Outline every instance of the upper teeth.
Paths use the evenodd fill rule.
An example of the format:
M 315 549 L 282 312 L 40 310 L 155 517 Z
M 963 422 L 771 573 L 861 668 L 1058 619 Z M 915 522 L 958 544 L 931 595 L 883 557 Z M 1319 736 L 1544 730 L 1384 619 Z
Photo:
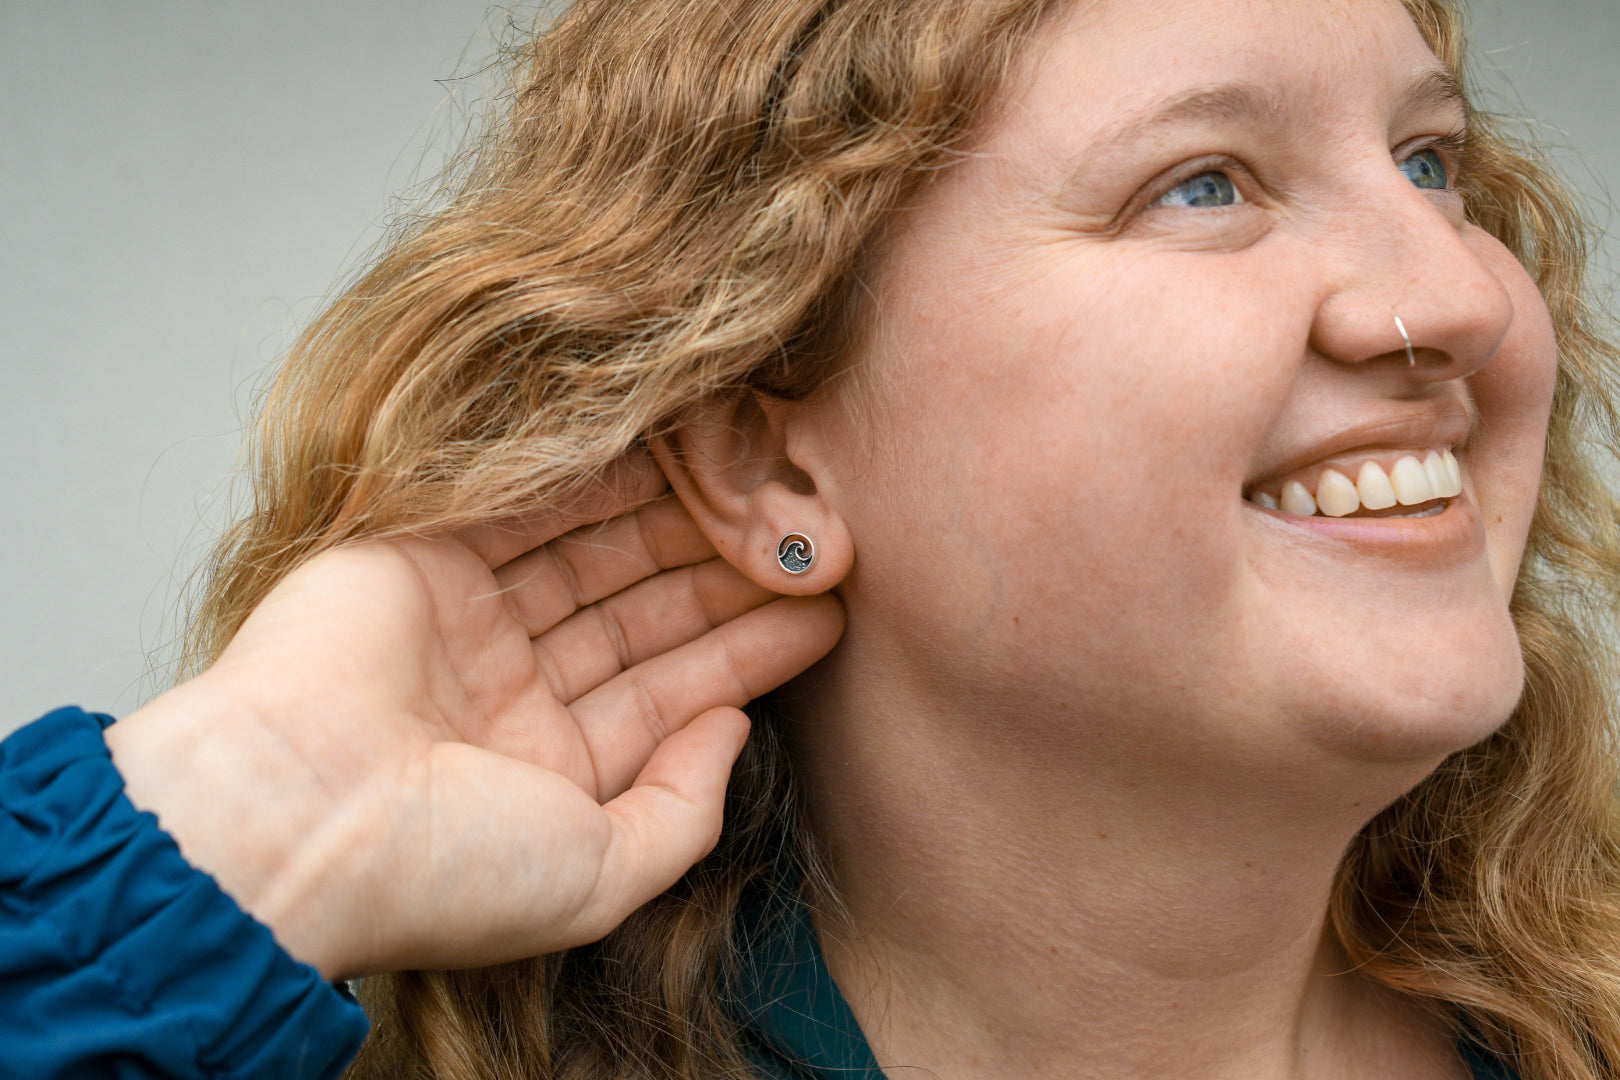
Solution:
M 1279 496 L 1256 491 L 1250 498 L 1259 505 L 1303 516 L 1321 514 L 1340 518 L 1361 509 L 1380 510 L 1398 505 L 1411 506 L 1460 495 L 1462 491 L 1461 467 L 1450 450 L 1429 452 L 1422 461 L 1413 455 L 1401 456 L 1389 473 L 1375 460 L 1362 464 L 1354 480 L 1334 468 L 1323 469 L 1313 493 L 1299 480 L 1290 480 L 1283 485 Z

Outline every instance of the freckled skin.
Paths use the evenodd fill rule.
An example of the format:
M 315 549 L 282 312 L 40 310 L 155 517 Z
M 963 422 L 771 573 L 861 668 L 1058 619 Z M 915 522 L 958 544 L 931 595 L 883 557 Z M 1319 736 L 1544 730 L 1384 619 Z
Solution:
M 1434 64 L 1409 21 L 1385 19 L 1352 35 L 1323 15 L 1331 62 L 1293 72 L 1214 20 L 1206 47 L 1183 61 L 1177 78 L 1189 85 L 1233 77 L 1220 51 L 1283 81 L 1294 111 L 1277 125 L 1193 125 L 1083 168 L 1087 116 L 1123 113 L 1157 91 L 1158 68 L 1131 69 L 1131 51 L 1177 28 L 1182 5 L 1092 5 L 1048 47 L 1049 78 L 1034 77 L 968 163 L 946 173 L 918 199 L 879 273 L 880 320 L 856 366 L 882 371 L 886 423 L 875 454 L 852 456 L 839 470 L 838 505 L 852 526 L 864 573 L 849 597 L 853 619 L 913 648 L 924 669 L 903 674 L 935 706 L 965 699 L 1042 723 L 1039 700 L 1059 684 L 1079 690 L 1087 744 L 1110 738 L 1106 703 L 1130 704 L 1126 737 L 1140 739 L 1146 717 L 1170 718 L 1197 753 L 1254 756 L 1256 737 L 1300 765 L 1323 753 L 1410 754 L 1415 763 L 1478 739 L 1503 719 L 1518 695 L 1517 645 L 1505 611 L 1533 503 L 1553 371 L 1548 319 L 1529 279 L 1496 240 L 1463 223 L 1456 199 L 1419 189 L 1393 165 L 1392 147 L 1448 130 L 1456 110 L 1402 113 L 1393 100 L 1402 75 Z M 1315 430 L 1443 397 L 1473 396 L 1484 420 L 1464 462 L 1477 505 L 1487 511 L 1488 557 L 1464 566 L 1408 567 L 1314 550 L 1254 528 L 1236 494 L 1264 444 L 1308 444 Z M 1245 207 L 1141 213 L 1117 235 L 1088 229 L 1179 158 L 1213 149 L 1239 159 L 1266 183 L 1250 184 Z M 1426 362 L 1412 370 L 1390 313 L 1398 308 Z M 1011 608 L 1021 635 L 1003 636 L 993 613 Z M 1355 70 L 1351 94 L 1337 70 Z
M 850 365 L 883 402 L 877 431 L 859 430 L 831 396 L 798 407 L 799 458 L 855 542 L 856 572 L 840 587 L 850 618 L 842 645 L 803 687 L 792 734 L 817 821 L 838 866 L 863 947 L 829 954 L 887 1057 L 951 1076 L 978 1053 L 986 1075 L 1321 1076 L 1288 1055 L 1307 1045 L 1351 1076 L 1453 1076 L 1457 1062 L 1444 1032 L 1394 1023 L 1387 1003 L 1344 971 L 1318 935 L 1338 855 L 1359 826 L 1451 752 L 1487 736 L 1511 713 L 1523 680 L 1508 604 L 1534 507 L 1556 362 L 1549 316 L 1529 277 L 1500 243 L 1467 223 L 1456 195 L 1417 187 L 1400 163 L 1457 129 L 1457 105 L 1414 98 L 1414 85 L 1438 64 L 1396 0 L 1303 4 L 1293 0 L 1092 0 L 1057 18 L 1027 52 L 994 124 L 899 215 L 871 281 L 876 318 Z M 1480 422 L 1462 449 L 1468 543 L 1418 557 L 1323 539 L 1243 503 L 1244 482 L 1337 431 L 1474 406 Z M 1114 140 L 1117 122 L 1201 89 L 1250 85 L 1274 106 L 1133 125 Z M 1242 201 L 1213 209 L 1157 204 L 1164 192 L 1210 168 L 1227 171 Z M 965 1034 L 984 1015 L 997 1018 L 1000 1043 Z

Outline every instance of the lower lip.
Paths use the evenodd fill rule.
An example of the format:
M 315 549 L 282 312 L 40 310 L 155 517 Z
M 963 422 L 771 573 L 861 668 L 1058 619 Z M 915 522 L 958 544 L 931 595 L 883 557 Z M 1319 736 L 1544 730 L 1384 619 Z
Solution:
M 1388 557 L 1411 559 L 1458 559 L 1483 552 L 1485 544 L 1483 522 L 1478 510 L 1465 494 L 1452 499 L 1441 513 L 1420 517 L 1338 518 L 1322 516 L 1307 517 L 1247 504 L 1248 508 L 1281 526 L 1338 545 L 1349 546 Z

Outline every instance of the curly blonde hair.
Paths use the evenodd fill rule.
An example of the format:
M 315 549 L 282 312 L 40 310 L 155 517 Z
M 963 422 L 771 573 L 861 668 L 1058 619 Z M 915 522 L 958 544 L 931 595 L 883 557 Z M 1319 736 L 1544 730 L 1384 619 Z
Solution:
M 402 531 L 444 531 L 569 498 L 643 438 L 704 398 L 751 388 L 794 399 L 823 385 L 858 318 L 860 264 L 887 216 L 931 171 L 949 167 L 984 116 L 1016 54 L 1055 0 L 579 0 L 552 26 L 508 50 L 510 85 L 439 206 L 400 226 L 371 264 L 301 336 L 272 390 L 253 436 L 254 505 L 215 552 L 188 645 L 193 670 L 215 657 L 253 607 L 297 564 L 335 543 Z M 1478 113 L 1466 197 L 1472 220 L 1505 242 L 1527 266 L 1549 303 L 1562 349 L 1543 488 L 1513 606 L 1529 674 L 1521 705 L 1499 734 L 1458 755 L 1364 829 L 1341 869 L 1330 916 L 1343 945 L 1369 976 L 1465 1021 L 1528 1080 L 1595 1080 L 1620 1074 L 1620 825 L 1616 825 L 1612 676 L 1604 661 L 1620 599 L 1620 505 L 1602 482 L 1597 456 L 1617 453 L 1617 349 L 1585 300 L 1586 224 L 1542 157 Z M 735 950 L 731 927 L 740 895 L 788 858 L 803 881 L 827 889 L 773 727 L 764 716 L 733 780 L 726 830 L 718 849 L 601 943 L 552 956 L 471 972 L 409 972 L 366 980 L 363 994 L 376 1031 L 349 1075 L 355 1078 L 709 1078 L 748 1074 L 718 987 Z M 1438 57 L 1462 75 L 1462 15 L 1452 0 L 1404 0 Z

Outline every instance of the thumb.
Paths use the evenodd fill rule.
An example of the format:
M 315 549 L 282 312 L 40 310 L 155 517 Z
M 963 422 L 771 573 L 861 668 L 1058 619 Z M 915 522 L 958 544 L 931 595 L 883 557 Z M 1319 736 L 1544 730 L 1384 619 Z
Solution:
M 603 855 L 598 886 L 581 920 L 600 927 L 596 937 L 605 934 L 638 907 L 666 889 L 715 846 L 721 831 L 725 793 L 731 770 L 747 738 L 751 724 L 745 714 L 733 707 L 718 707 L 706 711 L 663 740 L 628 790 L 602 806 L 610 821 L 610 836 Z

